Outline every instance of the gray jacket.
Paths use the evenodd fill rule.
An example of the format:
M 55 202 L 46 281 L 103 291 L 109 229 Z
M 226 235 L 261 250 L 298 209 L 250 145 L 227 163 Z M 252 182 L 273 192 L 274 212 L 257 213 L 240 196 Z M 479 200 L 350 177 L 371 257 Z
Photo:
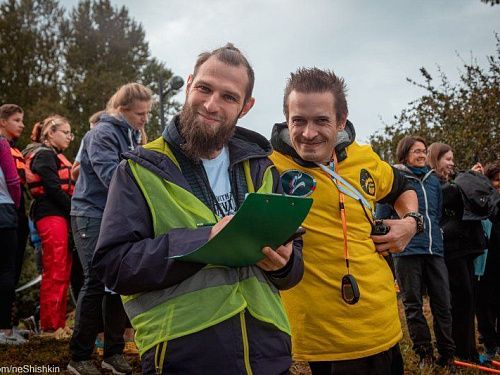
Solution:
M 122 153 L 134 150 L 138 145 L 140 138 L 140 133 L 132 128 L 124 119 L 119 119 L 103 113 L 96 126 L 85 135 L 82 141 L 83 145 L 79 178 L 76 184 L 71 204 L 71 215 L 97 218 L 101 218 L 106 204 L 109 185 L 114 172 L 122 158 Z

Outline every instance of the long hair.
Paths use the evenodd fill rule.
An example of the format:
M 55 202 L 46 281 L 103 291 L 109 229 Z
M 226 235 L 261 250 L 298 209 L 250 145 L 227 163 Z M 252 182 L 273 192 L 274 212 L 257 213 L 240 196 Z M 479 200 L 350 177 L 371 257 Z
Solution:
M 141 84 L 137 83 L 129 83 L 120 87 L 112 96 L 109 100 L 106 107 L 106 112 L 113 114 L 117 112 L 119 108 L 123 108 L 128 109 L 134 101 L 152 101 L 152 91 L 148 88 Z
M 451 146 L 448 145 L 448 144 L 436 142 L 432 144 L 428 147 L 428 149 L 427 162 L 429 166 L 437 171 L 438 162 L 443 156 L 443 155 L 452 150 Z

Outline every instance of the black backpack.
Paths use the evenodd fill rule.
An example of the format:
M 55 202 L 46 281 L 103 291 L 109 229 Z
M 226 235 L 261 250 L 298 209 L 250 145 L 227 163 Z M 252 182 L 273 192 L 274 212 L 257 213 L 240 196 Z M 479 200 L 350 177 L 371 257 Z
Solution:
M 464 206 L 463 220 L 481 220 L 496 216 L 500 208 L 500 193 L 497 192 L 487 177 L 479 173 L 470 170 L 461 173 L 455 178 L 454 182 L 460 189 L 462 195 Z

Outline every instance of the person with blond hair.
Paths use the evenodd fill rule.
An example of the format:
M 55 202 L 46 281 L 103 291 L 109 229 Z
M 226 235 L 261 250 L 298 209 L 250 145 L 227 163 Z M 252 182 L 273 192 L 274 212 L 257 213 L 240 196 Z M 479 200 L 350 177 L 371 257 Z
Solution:
M 70 174 L 71 164 L 62 153 L 70 144 L 74 137 L 67 119 L 58 115 L 52 115 L 34 126 L 31 139 L 39 145 L 26 155 L 26 180 L 29 191 L 34 200 L 31 207 L 30 215 L 35 224 L 41 240 L 43 251 L 42 259 L 43 269 L 42 280 L 40 290 L 40 329 L 46 332 L 52 332 L 65 327 L 66 321 L 67 294 L 71 270 L 71 258 L 69 248 L 69 217 L 71 197 L 74 187 Z
M 79 294 L 76 311 L 74 332 L 70 344 L 71 360 L 67 367 L 72 374 L 91 375 L 100 373 L 91 360 L 95 340 L 101 326 L 104 326 L 104 358 L 101 366 L 116 373 L 130 373 L 132 369 L 123 356 L 124 342 L 123 335 L 127 322 L 120 296 L 106 291 L 105 286 L 99 279 L 92 268 L 92 259 L 100 231 L 101 221 L 106 202 L 111 178 L 121 159 L 122 153 L 134 150 L 141 142 L 141 132 L 147 122 L 152 103 L 152 91 L 139 83 L 129 83 L 120 87 L 108 101 L 105 112 L 101 114 L 95 127 L 84 136 L 81 157 L 80 171 L 71 206 L 71 222 L 75 243 L 84 272 L 84 284 Z

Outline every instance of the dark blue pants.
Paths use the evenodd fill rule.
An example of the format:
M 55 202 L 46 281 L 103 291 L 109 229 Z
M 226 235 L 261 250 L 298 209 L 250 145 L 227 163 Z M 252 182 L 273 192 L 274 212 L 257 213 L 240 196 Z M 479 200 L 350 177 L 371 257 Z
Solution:
M 422 310 L 423 301 L 422 296 L 425 285 L 429 297 L 431 310 L 433 317 L 436 342 L 439 354 L 447 359 L 453 357 L 455 346 L 452 337 L 452 322 L 450 293 L 447 268 L 443 257 L 430 255 L 407 255 L 394 257 L 397 280 L 402 294 L 407 324 L 414 351 L 421 356 L 432 355 L 433 349 L 431 342 L 431 336 L 428 325 Z
M 399 343 L 389 350 L 370 356 L 352 360 L 336 361 L 308 362 L 311 369 L 312 375 L 404 375 L 404 370 L 403 359 L 400 350 Z
M 127 318 L 119 295 L 106 293 L 104 284 L 97 278 L 91 266 L 92 259 L 99 235 L 101 219 L 85 217 L 71 217 L 71 223 L 75 243 L 84 273 L 84 284 L 79 293 L 76 311 L 74 331 L 70 343 L 71 358 L 76 361 L 89 360 L 94 349 L 96 337 L 100 330 L 100 327 L 104 326 L 104 358 L 123 352 L 124 344 L 123 334 L 126 326 Z

